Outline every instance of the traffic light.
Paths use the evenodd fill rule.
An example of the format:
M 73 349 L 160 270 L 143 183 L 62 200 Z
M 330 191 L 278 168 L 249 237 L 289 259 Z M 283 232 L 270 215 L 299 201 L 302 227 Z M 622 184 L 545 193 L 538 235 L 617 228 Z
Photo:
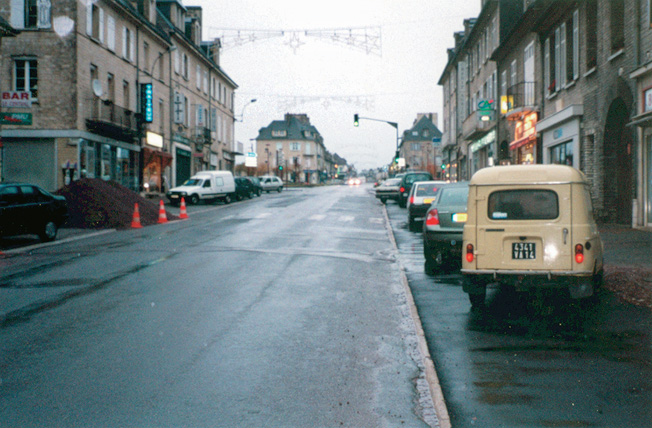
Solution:
M 442 164 L 441 167 L 442 170 L 445 171 L 447 165 L 446 164 Z
M 395 157 L 394 159 L 397 164 L 399 161 L 400 155 L 400 151 L 396 151 L 395 153 Z
M 358 114 L 354 114 L 354 126 L 357 127 L 359 126 L 359 116 Z
M 141 85 L 141 110 L 143 117 L 144 123 L 149 123 L 153 122 L 153 87 L 152 83 L 145 83 Z
M 283 165 L 279 165 L 278 167 L 279 171 L 282 171 L 283 169 Z

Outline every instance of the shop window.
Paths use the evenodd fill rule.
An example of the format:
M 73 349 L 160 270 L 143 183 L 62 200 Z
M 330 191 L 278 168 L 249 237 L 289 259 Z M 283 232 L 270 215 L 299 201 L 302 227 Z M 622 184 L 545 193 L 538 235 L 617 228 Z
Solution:
M 573 166 L 573 141 L 568 141 L 570 142 L 563 143 L 550 148 L 550 162 L 553 164 L 560 164 L 564 165 Z

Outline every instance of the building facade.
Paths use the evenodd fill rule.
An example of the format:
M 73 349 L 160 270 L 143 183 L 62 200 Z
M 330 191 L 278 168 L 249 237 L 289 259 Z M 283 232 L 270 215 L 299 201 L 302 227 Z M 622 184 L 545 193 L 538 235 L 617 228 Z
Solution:
M 259 169 L 262 165 L 262 172 L 279 176 L 283 181 L 313 184 L 319 183 L 326 179 L 333 165 L 327 162 L 326 151 L 322 136 L 311 123 L 307 115 L 303 114 L 292 114 L 288 113 L 283 120 L 273 121 L 266 127 L 260 129 L 256 141 L 256 147 Z
M 2 44 L 0 79 L 13 97 L 24 98 L 23 102 L 3 103 L 3 113 L 30 119 L 10 125 L 3 125 L 1 133 L 4 144 L 2 171 L 4 180 L 29 181 L 52 191 L 79 177 L 94 177 L 115 181 L 136 191 L 162 191 L 201 169 L 219 169 L 229 166 L 225 159 L 229 150 L 233 151 L 233 131 L 234 121 L 232 95 L 237 86 L 213 59 L 219 57 L 203 46 L 200 38 L 201 10 L 184 7 L 180 1 L 122 0 L 79 1 L 71 0 L 0 0 L 0 14 L 21 32 L 13 41 Z M 188 154 L 202 153 L 202 162 L 187 162 Z M 185 74 L 176 73 L 178 57 L 184 58 Z M 217 143 L 217 117 L 221 120 L 223 140 Z M 209 84 L 221 88 L 219 103 L 217 93 Z M 187 152 L 177 152 L 178 145 L 183 145 Z
M 424 113 L 418 115 L 411 128 L 403 132 L 399 149 L 400 157 L 405 159 L 406 164 L 406 168 L 414 170 L 421 170 L 430 172 L 433 177 L 441 177 L 442 165 L 441 138 L 442 134 L 437 125 L 437 113 Z
M 649 2 L 630 0 L 587 0 L 583 1 L 532 0 L 519 3 L 523 7 L 504 32 L 501 27 L 499 43 L 489 57 L 495 64 L 500 108 L 497 112 L 496 136 L 498 143 L 496 161 L 504 163 L 559 163 L 571 165 L 583 171 L 591 182 L 595 217 L 604 222 L 649 226 L 652 218 L 650 201 L 648 129 L 652 123 L 646 113 L 652 109 L 651 93 L 646 93 L 652 81 L 649 76 L 652 42 Z M 474 43 L 472 36 L 482 16 L 491 15 L 485 11 L 491 4 L 483 1 L 482 11 L 472 30 L 456 35 L 456 47 L 449 51 L 449 61 L 440 82 L 444 90 L 444 124 L 451 124 L 453 96 L 458 103 L 461 97 L 459 86 L 453 92 L 452 75 L 463 61 L 468 46 Z M 468 135 L 463 131 L 462 139 L 453 137 L 449 132 L 450 126 L 444 132 L 447 152 L 462 151 Z M 477 93 L 485 84 L 466 77 L 469 94 Z M 471 166 L 469 173 L 477 169 Z

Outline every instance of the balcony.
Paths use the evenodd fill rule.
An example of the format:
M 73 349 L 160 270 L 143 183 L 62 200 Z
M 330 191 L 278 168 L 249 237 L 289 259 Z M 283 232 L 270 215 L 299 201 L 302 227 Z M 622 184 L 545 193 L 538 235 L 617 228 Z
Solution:
M 193 134 L 195 137 L 197 144 L 211 145 L 213 140 L 212 137 L 210 128 L 198 126 L 194 130 Z
M 124 108 L 117 106 L 108 100 L 102 101 L 94 100 L 90 102 L 92 106 L 90 116 L 86 118 L 86 125 L 89 131 L 101 135 L 123 141 L 132 143 L 139 135 L 137 114 Z
M 538 111 L 538 107 L 536 105 L 536 82 L 522 82 L 508 88 L 506 97 L 501 97 L 501 112 L 509 120 L 520 120 L 525 116 L 533 112 Z
M 481 137 L 496 126 L 495 110 L 490 112 L 477 110 L 472 113 L 463 123 L 462 127 L 463 131 L 463 136 L 465 140 L 474 140 Z

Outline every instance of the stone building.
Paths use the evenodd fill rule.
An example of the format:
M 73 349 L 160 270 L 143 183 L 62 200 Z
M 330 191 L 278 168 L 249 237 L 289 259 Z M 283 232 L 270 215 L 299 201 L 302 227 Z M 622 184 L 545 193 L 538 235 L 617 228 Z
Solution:
M 489 58 L 497 64 L 497 86 L 502 106 L 497 118 L 498 161 L 517 163 L 561 163 L 571 165 L 583 171 L 591 182 L 595 214 L 600 221 L 641 226 L 650 225 L 651 216 L 648 130 L 652 122 L 646 113 L 652 110 L 652 102 L 646 107 L 646 91 L 652 81 L 648 73 L 652 47 L 649 3 L 633 0 L 530 0 L 520 3 L 524 9 L 513 20 L 514 25 L 505 32 L 500 31 L 500 43 Z M 456 34 L 456 48 L 449 52 L 449 61 L 440 82 L 444 87 L 444 124 L 451 123 L 452 71 L 460 65 L 474 29 Z M 451 153 L 449 146 L 463 153 L 464 142 L 450 136 L 445 128 L 446 151 Z M 466 77 L 470 95 L 480 89 L 482 83 Z M 485 9 L 491 5 L 484 1 L 480 17 L 486 14 Z M 458 85 L 456 99 L 461 99 Z
M 285 181 L 297 182 L 314 184 L 319 183 L 328 175 L 330 166 L 326 161 L 326 151 L 322 137 L 318 130 L 311 124 L 307 114 L 293 114 L 287 113 L 284 119 L 271 122 L 268 126 L 260 129 L 256 141 L 256 149 L 259 165 L 265 165 L 266 172 L 279 176 Z
M 442 155 L 441 152 L 441 132 L 437 127 L 437 113 L 423 113 L 418 115 L 410 129 L 404 131 L 401 139 L 401 143 L 399 147 L 400 157 L 405 159 L 407 169 L 428 171 L 435 177 L 441 176 Z
M 217 93 L 208 94 L 204 77 L 213 78 L 225 89 L 223 99 L 231 96 L 237 87 L 201 45 L 197 30 L 202 15 L 196 11 L 189 12 L 179 1 L 131 0 L 78 1 L 74 0 L 0 0 L 0 15 L 22 32 L 12 40 L 3 43 L 0 64 L 0 80 L 11 88 L 15 96 L 26 96 L 26 101 L 4 109 L 26 115 L 31 121 L 2 127 L 1 135 L 4 143 L 3 179 L 32 182 L 53 191 L 73 179 L 84 176 L 114 180 L 134 190 L 161 190 L 200 168 L 219 168 L 224 152 L 214 145 L 216 121 L 209 122 L 206 118 L 213 102 L 216 107 Z M 175 151 L 179 134 L 185 137 L 191 152 L 207 150 L 208 163 L 192 165 L 180 174 L 181 157 Z M 227 99 L 220 110 L 225 118 L 225 146 L 233 147 L 233 103 Z M 188 99 L 183 123 L 174 122 L 178 98 Z M 174 58 L 183 54 L 187 73 L 177 79 Z M 201 87 L 189 70 L 196 66 L 199 74 L 201 64 Z M 198 123 L 206 124 L 211 131 L 198 135 Z M 173 23 L 164 12 L 175 9 Z M 205 110 L 191 110 L 194 105 L 201 105 Z M 144 103 L 146 93 L 149 101 Z

